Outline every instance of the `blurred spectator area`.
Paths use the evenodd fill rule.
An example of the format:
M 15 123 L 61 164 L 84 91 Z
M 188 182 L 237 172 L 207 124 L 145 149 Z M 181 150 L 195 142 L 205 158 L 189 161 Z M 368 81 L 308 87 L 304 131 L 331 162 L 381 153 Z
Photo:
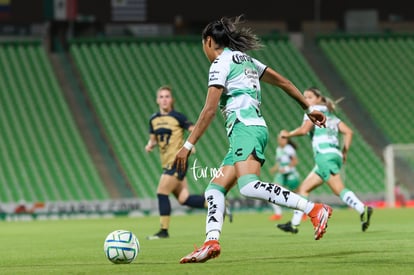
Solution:
M 373 32 L 410 32 L 414 31 L 414 10 L 407 7 L 408 1 L 398 0 L 393 1 L 355 0 L 342 0 L 332 1 L 322 0 L 274 1 L 256 0 L 255 7 L 264 7 L 252 9 L 249 3 L 241 3 L 233 0 L 222 2 L 219 10 L 212 6 L 206 5 L 201 8 L 198 2 L 187 0 L 167 1 L 161 0 L 31 0 L 1 0 L 0 5 L 0 34 L 3 38 L 7 36 L 40 36 L 49 35 L 63 39 L 67 37 L 128 36 L 159 36 L 195 34 L 199 34 L 206 22 L 225 16 L 233 16 L 244 14 L 248 23 L 257 34 L 294 33 L 301 32 L 311 34 L 333 32 L 356 32 L 366 30 Z

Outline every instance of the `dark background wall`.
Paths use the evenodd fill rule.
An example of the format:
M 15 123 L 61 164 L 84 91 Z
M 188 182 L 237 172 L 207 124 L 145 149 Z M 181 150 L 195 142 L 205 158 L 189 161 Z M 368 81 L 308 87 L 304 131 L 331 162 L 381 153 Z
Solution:
M 206 22 L 224 16 L 233 16 L 245 13 L 247 20 L 270 20 L 285 21 L 290 30 L 298 30 L 302 21 L 319 19 L 323 21 L 335 21 L 342 27 L 346 11 L 356 9 L 377 9 L 380 21 L 387 21 L 392 17 L 407 21 L 414 21 L 414 9 L 408 8 L 409 1 L 403 0 L 386 1 L 370 0 L 298 0 L 280 1 L 258 0 L 245 2 L 232 0 L 224 1 L 211 1 L 177 0 L 173 1 L 163 0 L 147 0 L 147 23 L 172 23 L 179 14 L 186 24 L 202 25 Z M 11 0 L 10 14 L 6 19 L 2 19 L 0 23 L 15 23 L 19 24 L 38 23 L 46 21 L 47 7 L 53 1 L 49 0 Z M 96 21 L 102 23 L 111 22 L 111 0 L 78 0 L 78 12 L 82 15 L 93 15 Z
M 182 15 L 184 20 L 195 23 L 208 21 L 224 15 L 232 16 L 244 13 L 249 20 L 276 20 L 285 21 L 292 27 L 299 26 L 301 21 L 306 20 L 312 20 L 319 14 L 321 20 L 334 20 L 341 24 L 347 10 L 358 9 L 375 9 L 379 11 L 380 20 L 387 20 L 391 15 L 396 14 L 402 17 L 406 20 L 414 20 L 414 10 L 407 7 L 409 2 L 401 0 L 391 1 L 365 0 L 298 0 L 280 1 L 258 0 L 241 3 L 241 1 L 219 1 L 220 5 L 214 4 L 201 4 L 200 2 L 191 0 L 166 1 L 162 0 L 151 0 L 148 7 L 149 20 L 161 22 L 171 22 L 174 16 L 178 14 Z

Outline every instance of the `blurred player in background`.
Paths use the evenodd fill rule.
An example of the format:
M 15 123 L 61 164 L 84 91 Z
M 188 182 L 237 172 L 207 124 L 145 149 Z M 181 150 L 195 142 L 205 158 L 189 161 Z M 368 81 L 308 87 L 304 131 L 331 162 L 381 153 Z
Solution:
M 334 114 L 335 108 L 335 103 L 328 98 L 324 97 L 318 89 L 314 88 L 308 88 L 304 93 L 307 102 L 314 108 L 324 113 L 327 117 L 326 128 L 314 127 L 313 123 L 305 116 L 302 125 L 298 128 L 290 132 L 285 130 L 281 132 L 281 135 L 287 138 L 309 134 L 311 136 L 314 155 L 316 165 L 299 187 L 298 193 L 304 197 L 308 197 L 310 192 L 325 182 L 326 182 L 335 195 L 339 196 L 343 202 L 354 209 L 359 213 L 362 226 L 362 231 L 366 231 L 370 224 L 370 219 L 373 212 L 373 209 L 364 205 L 352 191 L 345 187 L 340 174 L 341 167 L 346 161 L 348 152 L 351 145 L 353 132 L 349 127 Z M 291 221 L 285 224 L 279 224 L 277 227 L 286 232 L 297 233 L 303 213 L 302 211 L 295 210 Z M 339 134 L 343 135 L 343 146 L 342 150 L 340 149 Z
M 206 219 L 206 238 L 202 247 L 181 258 L 180 263 L 200 263 L 219 256 L 221 249 L 219 242 L 223 223 L 223 214 L 225 210 L 225 194 L 237 183 L 240 193 L 249 198 L 258 199 L 304 211 L 311 217 L 315 230 L 314 239 L 319 240 L 325 232 L 332 210 L 328 205 L 314 203 L 279 185 L 272 183 L 264 182 L 259 179 L 261 167 L 265 160 L 264 151 L 268 137 L 268 130 L 260 109 L 261 99 L 260 79 L 280 88 L 299 103 L 312 121 L 319 126 L 323 126 L 326 118 L 321 111 L 309 109 L 309 105 L 299 90 L 287 79 L 275 71 L 245 53 L 246 51 L 261 48 L 260 40 L 246 28 L 239 28 L 241 16 L 233 18 L 224 18 L 209 23 L 202 32 L 202 45 L 204 53 L 211 63 L 209 72 L 208 89 L 205 104 L 193 129 L 184 145 L 177 153 L 175 162 L 178 170 L 185 170 L 190 152 L 194 145 L 201 137 L 211 123 L 219 106 L 225 118 L 225 126 L 229 141 L 229 149 L 220 168 L 221 173 L 212 179 L 205 192 L 205 196 L 208 206 L 208 211 Z
M 288 138 L 279 134 L 277 137 L 277 141 L 278 145 L 275 151 L 275 164 L 270 168 L 270 172 L 275 175 L 273 182 L 275 182 L 287 188 L 288 189 L 296 192 L 296 190 L 300 184 L 299 175 L 296 168 L 298 161 L 296 151 L 297 145 Z M 273 214 L 268 218 L 271 220 L 280 220 L 282 217 L 282 209 L 279 205 L 275 204 L 271 204 L 273 210 Z
M 173 166 L 173 164 L 176 152 L 180 149 L 184 141 L 184 130 L 192 131 L 194 126 L 191 122 L 187 120 L 186 116 L 174 110 L 174 101 L 172 93 L 172 89 L 168 86 L 163 86 L 158 89 L 156 101 L 159 106 L 159 111 L 151 116 L 149 123 L 149 140 L 145 148 L 146 152 L 151 152 L 157 144 L 159 148 L 163 172 L 159 181 L 157 191 L 158 203 L 160 218 L 160 230 L 155 234 L 146 238 L 151 240 L 169 237 L 168 229 L 170 222 L 171 207 L 169 197 L 172 192 L 180 204 L 195 208 L 206 208 L 205 199 L 203 195 L 190 195 L 189 192 L 185 175 L 187 170 L 187 165 L 183 170 L 178 172 Z

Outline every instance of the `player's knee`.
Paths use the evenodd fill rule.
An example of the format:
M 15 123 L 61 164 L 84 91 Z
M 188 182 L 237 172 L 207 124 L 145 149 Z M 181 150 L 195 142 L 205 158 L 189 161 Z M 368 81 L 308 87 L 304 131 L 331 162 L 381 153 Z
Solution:
M 252 197 L 250 196 L 252 195 L 248 192 L 242 192 L 241 190 L 240 194 L 245 197 L 248 198 Z
M 243 186 L 239 184 L 238 185 L 238 186 L 240 194 L 246 197 L 250 197 L 252 192 L 251 188 L 248 187 L 249 184 L 243 185 Z
M 186 203 L 188 200 L 188 196 L 184 197 L 178 197 L 178 199 L 177 200 L 180 205 L 186 205 Z

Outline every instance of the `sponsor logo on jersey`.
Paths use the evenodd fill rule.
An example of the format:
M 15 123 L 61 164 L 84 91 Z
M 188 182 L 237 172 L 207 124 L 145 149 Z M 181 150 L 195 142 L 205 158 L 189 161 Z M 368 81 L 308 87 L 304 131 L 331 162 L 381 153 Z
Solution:
M 234 54 L 232 57 L 233 62 L 237 64 L 240 64 L 244 62 L 253 62 L 253 60 L 250 56 L 243 54 Z

